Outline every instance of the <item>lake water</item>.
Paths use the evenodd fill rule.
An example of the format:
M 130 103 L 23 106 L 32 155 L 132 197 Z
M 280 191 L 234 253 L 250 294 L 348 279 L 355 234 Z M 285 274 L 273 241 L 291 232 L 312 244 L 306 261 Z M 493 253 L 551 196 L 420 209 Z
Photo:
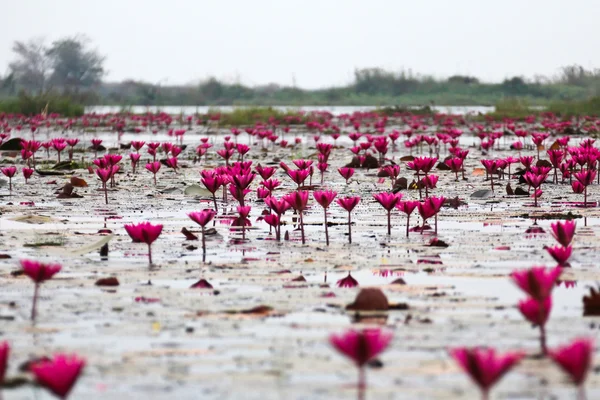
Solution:
M 210 111 L 219 110 L 223 112 L 227 112 L 237 108 L 244 108 L 244 106 L 160 106 L 132 106 L 126 108 L 135 113 L 141 113 L 162 111 L 172 115 L 181 113 L 188 115 L 200 113 L 205 114 Z M 376 106 L 273 106 L 274 109 L 285 111 L 286 110 L 300 110 L 308 112 L 315 111 L 327 111 L 335 115 L 346 114 L 351 114 L 357 111 L 371 111 L 376 109 Z M 433 108 L 436 112 L 459 115 L 483 113 L 493 112 L 496 108 L 492 106 L 434 106 Z M 86 113 L 98 113 L 102 114 L 115 113 L 120 111 L 124 108 L 120 106 L 91 106 L 86 108 Z

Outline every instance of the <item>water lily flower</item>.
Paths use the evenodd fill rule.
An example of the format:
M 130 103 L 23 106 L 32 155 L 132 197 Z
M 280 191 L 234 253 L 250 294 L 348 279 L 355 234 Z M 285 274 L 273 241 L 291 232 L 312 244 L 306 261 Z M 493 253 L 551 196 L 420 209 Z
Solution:
M 387 212 L 387 234 L 391 236 L 391 210 L 395 208 L 398 203 L 402 199 L 402 194 L 398 193 L 391 193 L 383 192 L 374 195 L 375 200 L 377 200 L 384 208 Z
M 542 354 L 547 354 L 546 339 L 546 333 L 545 326 L 549 317 L 552 307 L 552 299 L 550 295 L 542 300 L 531 298 L 526 299 L 519 302 L 518 307 L 521 313 L 534 327 L 537 326 L 540 330 L 540 342 Z
M 214 210 L 208 209 L 198 212 L 193 212 L 188 214 L 188 217 L 201 226 L 202 232 L 202 239 L 203 259 L 204 260 L 206 252 L 205 235 L 205 228 L 208 223 L 214 218 L 216 214 Z
M 332 334 L 329 339 L 332 346 L 341 353 L 352 360 L 359 370 L 358 391 L 358 399 L 364 399 L 364 393 L 366 389 L 366 383 L 364 367 L 367 363 L 385 350 L 389 345 L 393 338 L 394 333 L 376 328 L 369 328 L 358 331 L 356 330 L 349 330 L 340 335 Z
M 546 246 L 545 249 L 554 259 L 560 266 L 566 266 L 568 260 L 572 254 L 572 246 L 567 246 L 557 245 L 559 246 L 550 247 Z
M 346 180 L 346 184 L 350 183 L 349 182 L 349 180 L 354 174 L 354 168 L 346 167 L 341 167 L 343 168 L 339 168 L 338 171 L 342 177 Z
M 451 357 L 456 361 L 463 371 L 467 373 L 473 381 L 480 388 L 483 400 L 487 400 L 492 387 L 524 357 L 524 353 L 520 352 L 510 352 L 503 354 L 498 353 L 494 348 L 469 348 L 463 347 L 450 350 Z
M 352 242 L 351 227 L 351 213 L 352 211 L 360 201 L 359 195 L 354 197 L 350 197 L 340 198 L 336 201 L 338 205 L 345 209 L 348 213 L 348 234 L 349 244 L 353 243 Z
M 565 247 L 569 246 L 573 239 L 575 232 L 576 225 L 575 221 L 571 220 L 566 220 L 568 221 L 551 223 L 552 235 L 556 239 L 558 243 Z
M 62 399 L 66 399 L 79 377 L 85 366 L 85 360 L 73 355 L 56 354 L 51 360 L 37 362 L 30 366 L 30 370 L 35 376 L 38 383 L 50 391 L 58 397 Z
M 31 278 L 35 285 L 33 299 L 32 303 L 31 320 L 34 321 L 37 313 L 37 303 L 40 284 L 50 279 L 61 270 L 61 266 L 58 264 L 47 264 L 31 260 L 24 259 L 20 261 L 21 266 L 24 274 Z
M 303 219 L 303 212 L 307 206 L 309 191 L 295 191 L 284 196 L 283 198 L 289 205 L 292 208 L 299 214 L 300 227 L 301 231 L 301 236 L 302 244 L 305 245 L 305 239 Z
M 584 385 L 588 373 L 592 364 L 592 357 L 594 349 L 593 339 L 582 338 L 574 340 L 568 344 L 549 351 L 549 356 L 556 364 L 560 366 L 563 371 L 568 374 L 574 384 L 578 386 L 580 392 L 579 399 L 586 399 Z
M 6 341 L 4 342 L 0 342 L 0 386 L 4 381 L 8 365 L 8 361 L 10 353 L 10 347 L 9 343 Z
M 12 195 L 12 179 L 16 173 L 18 171 L 17 170 L 16 166 L 10 166 L 8 167 L 4 167 L 0 169 L 0 170 L 4 176 L 5 175 L 9 180 L 9 191 Z
M 154 241 L 159 237 L 162 232 L 163 228 L 163 224 L 158 224 L 154 225 L 149 222 L 144 222 L 136 224 L 127 224 L 123 226 L 127 232 L 132 239 L 134 243 L 146 243 L 148 247 L 148 255 L 149 265 L 152 266 L 152 255 L 151 246 Z
M 161 163 L 158 161 L 152 161 L 154 162 L 147 163 L 145 167 L 146 169 L 152 173 L 153 173 L 154 181 L 154 182 L 155 187 L 157 183 L 156 179 L 156 175 L 160 169 L 161 167 Z
M 357 280 L 352 277 L 350 271 L 347 276 L 337 281 L 336 286 L 342 288 L 351 288 L 356 287 L 359 285 Z
M 562 271 L 562 268 L 557 266 L 556 268 L 534 267 L 529 269 L 513 271 L 510 276 L 517 285 L 520 288 L 532 298 L 538 300 L 543 300 L 551 296 L 552 290 L 557 283 Z
M 327 210 L 329 206 L 337 195 L 337 192 L 328 190 L 330 191 L 317 191 L 313 192 L 313 198 L 323 207 L 324 211 L 324 223 L 326 238 L 326 245 L 329 246 L 328 228 L 327 219 Z

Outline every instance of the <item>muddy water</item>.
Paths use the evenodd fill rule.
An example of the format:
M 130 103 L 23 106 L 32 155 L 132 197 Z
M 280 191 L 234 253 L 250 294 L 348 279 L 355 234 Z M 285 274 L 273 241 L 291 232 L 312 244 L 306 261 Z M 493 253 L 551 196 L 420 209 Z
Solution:
M 467 167 L 468 181 L 454 182 L 452 173 L 442 171 L 435 194 L 461 198 L 468 203 L 456 209 L 444 208 L 438 219 L 438 238 L 449 244 L 447 248 L 427 246 L 435 234 L 428 230 L 405 237 L 405 217 L 394 211 L 391 237 L 387 237 L 385 211 L 372 200 L 372 194 L 390 189 L 389 179 L 380 183 L 375 171 L 357 171 L 348 186 L 335 170 L 349 160 L 349 151 L 335 148 L 325 182 L 341 196 L 358 195 L 363 198 L 352 214 L 353 245 L 347 245 L 347 214 L 334 203 L 328 212 L 330 247 L 325 246 L 322 208 L 311 198 L 304 218 L 307 243 L 302 246 L 296 218 L 291 211 L 285 214 L 282 236 L 287 232 L 290 240 L 277 243 L 264 222 L 256 221 L 264 207 L 254 192 L 248 195 L 253 226 L 245 232 L 246 241 L 228 226 L 235 209 L 233 201 L 219 203 L 219 216 L 213 225 L 217 233 L 207 237 L 207 252 L 204 264 L 200 241 L 186 241 L 180 229 L 199 230 L 185 214 L 212 206 L 210 198 L 185 196 L 184 188 L 199 182 L 199 169 L 220 164 L 213 151 L 201 166 L 193 163 L 193 148 L 201 136 L 187 133 L 184 141 L 191 146 L 179 157 L 181 168 L 177 174 L 162 166 L 155 188 L 150 174 L 141 167 L 135 176 L 125 161 L 115 189 L 109 192 L 109 205 L 105 205 L 98 181 L 84 169 L 74 174 L 88 180 L 89 187 L 76 189 L 82 199 L 56 199 L 54 193 L 68 178 L 34 176 L 29 185 L 16 177 L 11 197 L 6 186 L 0 187 L 0 253 L 11 257 L 0 261 L 0 340 L 9 340 L 13 348 L 8 376 L 19 376 L 18 365 L 28 359 L 61 351 L 78 353 L 89 361 L 84 375 L 75 388 L 71 398 L 284 399 L 354 399 L 356 370 L 327 344 L 328 334 L 352 327 L 353 316 L 344 310 L 360 289 L 337 288 L 334 283 L 351 272 L 360 285 L 381 287 L 392 303 L 408 303 L 408 310 L 390 311 L 384 325 L 395 333 L 393 345 L 379 358 L 384 367 L 368 369 L 368 398 L 427 399 L 475 399 L 478 392 L 447 356 L 449 346 L 493 345 L 502 350 L 522 349 L 534 356 L 538 351 L 538 332 L 523 321 L 515 306 L 524 296 L 507 279 L 512 269 L 554 264 L 542 247 L 555 244 L 549 233 L 526 234 L 534 222 L 548 233 L 551 220 L 532 220 L 523 214 L 569 211 L 588 218 L 579 219 L 573 257 L 562 279 L 571 282 L 555 288 L 554 307 L 548 327 L 550 347 L 578 336 L 597 337 L 600 323 L 597 317 L 582 317 L 582 297 L 597 279 L 599 208 L 572 208 L 564 202 L 583 200 L 566 185 L 545 185 L 539 208 L 533 208 L 531 199 L 504 197 L 501 185 L 493 199 L 470 199 L 470 193 L 490 187 L 482 176 L 470 174 L 479 165 L 477 149 L 471 149 Z M 575 394 L 563 374 L 547 361 L 530 357 L 498 384 L 493 393 L 496 399 L 574 398 Z M 62 263 L 63 271 L 42 287 L 36 326 L 28 320 L 33 286 L 27 278 L 11 276 L 22 257 Z M 122 225 L 142 221 L 165 224 L 163 233 L 153 246 L 154 269 L 148 270 L 146 245 L 131 242 Z M 313 156 L 315 152 L 309 133 L 295 132 L 305 139 L 296 149 L 261 151 L 259 144 L 249 153 L 256 164 Z M 50 399 L 48 394 L 29 385 L 2 393 L 5 399 Z M 81 255 L 77 251 L 104 238 L 100 230 L 111 230 L 108 259 L 101 259 L 97 249 Z M 589 399 L 600 398 L 600 379 L 594 371 L 588 379 Z M 117 276 L 119 287 L 96 287 L 97 278 Z M 294 188 L 280 169 L 275 176 L 285 183 L 277 196 Z M 208 279 L 214 289 L 189 289 L 200 278 Z M 263 305 L 272 309 L 264 313 L 238 313 Z M 590 201 L 598 198 L 598 186 L 590 187 Z M 404 198 L 418 199 L 417 191 L 404 191 Z M 411 227 L 423 224 L 416 214 L 411 217 Z M 398 149 L 389 156 L 396 159 L 407 152 Z M 168 140 L 167 135 L 147 136 L 158 141 Z M 117 135 L 106 133 L 99 136 L 114 141 Z M 407 285 L 390 284 L 401 277 Z M 412 177 L 403 165 L 401 176 Z M 304 282 L 292 281 L 302 274 Z

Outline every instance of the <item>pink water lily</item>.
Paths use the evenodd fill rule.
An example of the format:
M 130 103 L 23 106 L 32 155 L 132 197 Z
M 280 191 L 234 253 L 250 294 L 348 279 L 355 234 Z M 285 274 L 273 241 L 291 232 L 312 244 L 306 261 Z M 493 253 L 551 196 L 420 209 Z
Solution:
M 152 266 L 152 255 L 151 246 L 154 241 L 159 237 L 162 232 L 163 228 L 163 224 L 158 224 L 154 225 L 149 222 L 144 222 L 136 224 L 127 224 L 123 226 L 135 244 L 136 243 L 146 243 L 148 247 L 148 257 L 149 265 Z
M 526 270 L 519 270 L 511 273 L 511 277 L 516 284 L 520 288 L 531 297 L 537 300 L 542 300 L 550 296 L 554 287 L 557 283 L 563 269 L 559 267 L 552 268 L 538 267 L 533 267 Z
M 574 340 L 569 344 L 549 350 L 549 356 L 564 372 L 568 374 L 574 384 L 578 386 L 580 391 L 579 399 L 585 399 L 584 384 L 589 371 L 592 365 L 592 357 L 594 350 L 593 340 L 588 338 L 582 338 Z
M 480 389 L 482 393 L 482 399 L 487 400 L 489 395 L 491 388 L 523 358 L 525 354 L 521 352 L 510 352 L 501 354 L 492 348 L 469 348 L 463 347 L 450 350 L 450 356 L 456 361 L 463 371 L 467 373 L 473 381 Z
M 58 397 L 62 399 L 66 399 L 77 381 L 85 366 L 85 360 L 73 355 L 56 354 L 51 360 L 45 361 L 37 362 L 30 366 L 30 370 L 35 376 L 38 383 L 50 391 Z
M 565 247 L 569 246 L 573 239 L 575 232 L 576 224 L 574 220 L 568 220 L 563 222 L 559 221 L 560 222 L 551 223 L 552 234 L 558 243 Z
M 31 314 L 31 320 L 34 321 L 37 314 L 37 306 L 40 284 L 51 279 L 56 274 L 61 271 L 62 267 L 58 264 L 48 264 L 25 259 L 20 261 L 20 263 L 23 273 L 29 277 L 35 283 Z
M 367 362 L 371 360 L 384 351 L 389 345 L 393 338 L 393 333 L 385 330 L 374 328 L 359 330 L 349 330 L 342 334 L 332 334 L 329 339 L 330 344 L 339 352 L 352 360 L 359 370 L 358 391 L 358 398 L 363 400 L 365 396 L 366 384 L 365 373 L 364 368 Z

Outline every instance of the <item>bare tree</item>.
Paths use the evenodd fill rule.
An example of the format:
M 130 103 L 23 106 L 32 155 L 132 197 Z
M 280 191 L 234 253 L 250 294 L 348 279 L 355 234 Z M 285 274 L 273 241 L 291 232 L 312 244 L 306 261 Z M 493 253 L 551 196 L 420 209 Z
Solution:
M 53 42 L 51 47 L 47 53 L 51 60 L 53 69 L 51 80 L 54 84 L 67 90 L 77 93 L 82 89 L 87 89 L 95 86 L 100 83 L 105 72 L 103 67 L 104 59 L 96 50 L 86 48 L 90 40 L 83 36 L 73 36 Z
M 47 55 L 47 47 L 43 38 L 34 38 L 26 42 L 20 41 L 15 41 L 11 50 L 16 54 L 16 59 L 8 65 L 12 76 L 18 87 L 34 93 L 42 93 L 48 89 L 48 80 L 52 66 L 50 60 Z

